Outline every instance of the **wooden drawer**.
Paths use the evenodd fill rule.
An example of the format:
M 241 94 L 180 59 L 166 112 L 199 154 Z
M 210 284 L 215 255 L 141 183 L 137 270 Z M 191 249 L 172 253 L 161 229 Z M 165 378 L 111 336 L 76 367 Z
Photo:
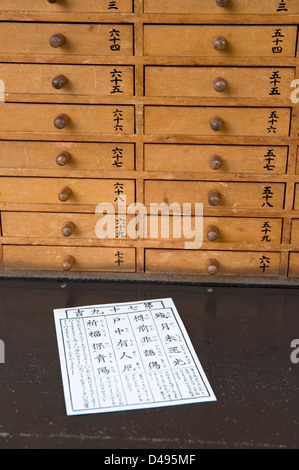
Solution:
M 56 98 L 77 95 L 89 97 L 104 96 L 108 95 L 112 97 L 123 96 L 132 96 L 134 93 L 134 68 L 130 66 L 108 66 L 68 65 L 64 64 L 60 65 L 32 64 L 0 64 L 0 76 L 5 84 L 5 98 L 6 102 L 10 99 L 10 95 L 18 95 L 18 99 L 22 101 L 22 95 L 25 94 L 28 101 L 28 95 L 37 96 L 40 101 L 46 101 L 50 95 Z
M 295 68 L 274 68 L 226 67 L 177 67 L 147 66 L 145 69 L 145 96 L 162 96 L 173 97 L 177 96 L 186 97 L 196 97 L 227 98 L 231 97 L 246 98 L 274 98 L 276 103 L 278 98 L 290 98 L 290 84 L 295 77 Z
M 277 18 L 283 18 L 284 14 L 299 14 L 299 5 L 293 1 L 288 1 L 282 2 L 278 0 L 263 0 L 262 2 L 259 0 L 229 0 L 225 6 L 223 7 L 218 6 L 216 2 L 212 0 L 201 0 L 200 2 L 197 0 L 144 0 L 144 13 L 179 13 L 202 14 L 222 15 L 241 14 L 277 14 Z
M 204 217 L 196 222 L 194 216 L 188 219 L 188 216 L 183 214 L 183 216 L 153 216 L 148 217 L 146 228 L 147 230 L 147 238 L 151 240 L 174 241 L 194 242 L 199 241 L 199 233 L 195 233 L 198 229 L 203 231 L 202 243 L 201 248 L 204 249 L 207 243 L 213 243 L 214 246 L 220 243 L 249 244 L 259 244 L 268 245 L 281 243 L 282 227 L 282 219 L 260 218 Z M 7 214 L 3 213 L 3 231 L 5 232 Z M 19 225 L 23 225 L 22 221 Z
M 229 173 L 254 174 L 285 174 L 288 154 L 288 147 L 284 146 L 232 146 L 173 144 L 145 144 L 144 149 L 144 169 L 148 171 L 181 172 L 200 172 L 211 173 L 215 175 Z
M 283 209 L 284 205 L 284 201 L 285 183 L 255 183 L 237 182 L 183 181 L 167 181 L 149 180 L 145 182 L 145 203 L 147 207 L 151 204 L 158 204 L 165 203 L 169 205 L 176 203 L 180 206 L 181 211 L 184 203 L 188 204 L 202 203 L 204 208 L 209 208 L 213 207 L 239 209 L 260 209 L 265 210 L 278 209 Z
M 294 244 L 299 245 L 299 219 L 293 219 L 292 221 L 291 238 L 291 243 Z
M 102 271 L 125 272 L 135 272 L 135 248 L 129 248 L 91 247 L 73 247 L 27 246 L 21 246 L 5 245 L 3 249 L 4 268 L 21 270 L 24 269 L 31 270 L 78 271 Z
M 9 62 L 18 61 L 18 54 L 22 54 L 23 59 L 25 54 L 30 54 L 31 62 L 35 55 L 43 54 L 52 57 L 62 56 L 65 62 L 72 62 L 72 58 L 78 55 L 87 56 L 99 56 L 103 55 L 118 56 L 124 56 L 133 55 L 133 26 L 128 24 L 85 24 L 49 23 L 8 23 L 2 22 L 0 32 L 0 54 L 10 55 Z M 53 48 L 50 44 L 50 39 L 55 46 L 59 43 L 59 38 L 54 42 L 53 36 L 62 35 L 60 37 L 62 45 Z
M 96 239 L 96 225 L 100 219 L 100 215 L 68 213 L 60 214 L 55 213 L 9 212 L 2 212 L 2 233 L 4 237 L 56 238 L 81 239 Z M 281 243 L 282 220 L 267 218 L 237 218 L 203 217 L 203 249 L 205 243 L 213 242 L 213 244 L 221 243 L 274 244 Z M 163 230 L 167 229 L 168 235 L 167 240 L 172 241 L 177 240 L 194 241 L 186 234 L 182 216 L 179 220 L 179 239 L 177 230 L 178 226 L 172 217 L 166 218 L 162 216 L 148 216 L 146 227 L 148 232 L 144 235 L 145 239 L 166 241 L 166 238 L 161 237 L 162 232 L 161 228 L 163 223 Z M 111 215 L 111 220 L 115 230 L 112 238 L 123 239 L 123 234 L 128 236 L 126 229 L 127 223 L 134 219 L 132 215 L 125 218 L 121 215 Z M 193 217 L 189 224 L 193 231 L 196 226 Z M 105 222 L 108 216 L 105 214 Z
M 299 277 L 299 252 L 290 252 L 289 259 L 289 267 L 288 276 L 291 277 Z
M 134 106 L 124 105 L 119 106 L 115 105 L 66 105 L 44 104 L 27 104 L 3 103 L 0 109 L 0 132 L 14 132 L 14 137 L 19 132 L 24 132 L 32 134 L 33 139 L 35 133 L 53 134 L 58 132 L 62 134 L 90 133 L 93 134 L 127 134 L 134 133 Z M 58 120 L 61 115 L 67 116 L 68 121 L 60 119 L 61 124 L 66 126 L 62 128 L 55 126 L 54 121 Z
M 6 11 L 31 12 L 42 12 L 49 13 L 53 12 L 58 13 L 86 12 L 95 13 L 114 13 L 131 12 L 133 11 L 132 0 L 117 0 L 113 1 L 101 0 L 73 0 L 70 2 L 58 1 L 55 3 L 50 3 L 45 0 L 32 2 L 32 0 L 1 0 L 1 10 Z
M 272 252 L 208 251 L 188 250 L 179 250 L 147 249 L 145 252 L 145 264 L 147 273 L 185 274 L 198 275 L 208 275 L 212 274 L 216 275 L 251 276 L 276 276 L 279 274 L 280 258 L 280 253 Z
M 58 175 L 61 170 L 69 171 L 90 170 L 98 171 L 109 170 L 115 171 L 128 170 L 134 170 L 135 164 L 135 153 L 134 144 L 120 143 L 83 143 L 65 142 L 61 143 L 53 142 L 15 141 L 1 141 L 0 168 L 23 169 L 39 169 L 56 170 Z
M 97 205 L 102 203 L 113 204 L 117 204 L 118 197 L 122 198 L 128 204 L 134 203 L 135 197 L 135 184 L 133 180 L 92 179 L 38 178 L 6 177 L 0 177 L 0 203 L 59 204 L 88 204 Z
M 290 108 L 246 108 L 224 107 L 198 107 L 152 106 L 145 106 L 145 134 L 170 135 L 168 134 L 213 136 L 218 135 L 243 136 L 289 136 L 290 120 Z
M 295 57 L 297 34 L 297 26 L 288 25 L 250 26 L 228 25 L 144 25 L 144 55 L 149 56 L 189 56 L 226 58 L 231 57 Z

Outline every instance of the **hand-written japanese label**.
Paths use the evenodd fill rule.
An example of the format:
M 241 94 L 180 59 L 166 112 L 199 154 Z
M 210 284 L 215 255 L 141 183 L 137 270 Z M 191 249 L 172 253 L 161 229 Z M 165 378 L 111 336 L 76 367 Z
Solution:
M 270 258 L 268 256 L 262 255 L 259 259 L 260 263 L 259 265 L 259 269 L 261 269 L 264 274 L 268 268 L 269 270 L 270 266 Z
M 274 154 L 274 149 L 268 149 L 266 154 L 264 156 L 265 161 L 265 165 L 266 166 L 262 167 L 268 171 L 273 171 L 275 168 L 275 164 L 276 154 Z
M 123 130 L 123 111 L 119 109 L 115 109 L 113 112 L 113 116 L 114 128 L 115 132 L 122 132 Z
M 123 163 L 123 148 L 117 146 L 112 149 L 112 166 L 114 166 L 117 168 L 118 168 L 122 167 Z
M 269 134 L 270 133 L 276 134 L 277 130 L 277 124 L 279 117 L 276 110 L 269 112 L 268 121 L 268 126 L 267 130 Z
M 110 46 L 110 50 L 113 51 L 120 51 L 121 46 L 120 45 L 120 32 L 117 28 L 113 27 L 109 32 L 110 38 L 109 37 Z
M 262 235 L 261 240 L 261 242 L 271 242 L 270 234 L 271 232 L 271 226 L 269 221 L 264 221 L 261 228 Z
M 122 78 L 122 70 L 116 69 L 114 68 L 110 73 L 110 80 L 112 87 L 110 91 L 111 94 L 122 93 L 124 92 L 121 90 Z
M 271 186 L 265 186 L 263 190 L 262 196 L 263 202 L 261 206 L 262 207 L 269 207 L 273 208 L 273 203 L 272 205 L 271 201 L 273 197 L 273 194 Z
M 97 305 L 68 309 L 55 310 L 54 313 L 67 413 L 69 415 L 115 411 L 189 403 L 196 403 L 216 400 L 213 392 L 198 359 L 172 299 L 155 299 L 155 300 L 116 304 Z

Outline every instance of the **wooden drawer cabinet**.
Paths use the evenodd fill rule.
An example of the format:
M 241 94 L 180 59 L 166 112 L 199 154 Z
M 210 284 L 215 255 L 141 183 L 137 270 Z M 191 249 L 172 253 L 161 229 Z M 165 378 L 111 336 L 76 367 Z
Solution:
M 225 146 L 217 145 L 151 144 L 145 144 L 144 151 L 144 167 L 146 171 L 175 172 L 193 172 L 210 173 L 214 176 L 229 173 L 256 174 L 284 174 L 286 170 L 288 151 L 288 146 Z
M 170 273 L 199 275 L 236 276 L 277 276 L 279 272 L 280 258 L 280 253 L 274 252 L 256 252 L 210 251 L 178 250 L 146 249 L 146 272 L 151 273 L 158 273 L 165 272 Z
M 2 0 L 1 5 L 1 9 L 5 11 L 28 12 L 42 12 L 46 14 L 54 12 L 59 13 L 86 12 L 93 13 L 113 13 L 117 12 L 124 13 L 133 11 L 133 4 L 132 0 L 117 0 L 113 1 L 99 0 L 84 0 L 83 2 L 80 0 L 72 0 L 70 3 L 62 0 L 55 0 L 50 2 L 46 0 L 39 0 L 35 1 L 27 0 Z
M 173 280 L 216 282 L 298 284 L 299 272 L 299 119 L 298 115 L 299 65 L 299 2 L 292 0 L 1 0 L 0 12 L 0 276 L 27 276 L 58 277 L 83 278 Z
M 54 133 L 69 134 L 94 134 L 99 135 L 100 133 L 109 134 L 129 134 L 134 133 L 135 127 L 134 110 L 134 106 L 100 105 L 72 105 L 40 104 L 25 104 L 5 103 L 5 112 L 0 113 L 0 138 L 2 133 L 26 133 L 28 137 L 34 139 L 37 133 L 43 133 L 46 139 L 49 135 Z
M 144 0 L 144 11 L 147 13 L 157 13 L 164 14 L 168 13 L 195 14 L 228 15 L 241 14 L 251 14 L 255 15 L 264 14 L 277 14 L 277 18 L 283 18 L 283 14 L 299 14 L 299 6 L 294 0 L 282 2 L 278 0 L 263 0 L 263 3 L 259 0 L 231 0 L 227 1 L 223 0 L 200 0 L 202 1 L 194 0 Z
M 124 248 L 118 249 L 107 247 L 73 247 L 61 246 L 57 247 L 39 246 L 11 246 L 7 245 L 3 247 L 3 259 L 4 267 L 8 269 L 34 270 L 38 269 L 58 271 L 101 271 L 124 272 L 135 272 L 135 252 L 134 248 Z
M 33 204 L 73 204 L 77 205 L 82 204 L 90 204 L 96 207 L 99 204 L 104 203 L 117 205 L 118 199 L 125 195 L 127 204 L 132 204 L 135 199 L 135 182 L 130 180 L 92 179 L 40 178 L 29 178 L 23 177 L 19 178 L 11 177 L 0 177 L 0 203 L 11 203 L 20 204 L 24 203 Z
M 1 141 L 0 168 L 5 169 L 32 170 L 51 170 L 55 172 L 56 176 L 60 176 L 61 172 L 74 173 L 75 170 L 79 176 L 82 175 L 82 171 L 99 172 L 110 170 L 117 172 L 128 170 L 134 170 L 135 166 L 135 151 L 134 144 L 120 142 L 108 143 L 56 142 L 14 141 Z
M 30 62 L 35 55 L 45 55 L 51 60 L 61 55 L 66 63 L 72 63 L 72 59 L 78 55 L 88 56 L 109 55 L 114 57 L 123 56 L 131 56 L 133 53 L 133 26 L 129 24 L 100 24 L 34 23 L 1 23 L 0 36 L 0 54 L 9 54 L 11 62 L 19 62 L 19 55 L 30 54 Z
M 290 25 L 253 26 L 227 25 L 208 26 L 206 25 L 144 25 L 144 52 L 145 56 L 206 57 L 224 58 L 235 57 L 278 57 L 295 57 L 296 49 L 297 27 Z
M 152 203 L 157 204 L 165 203 L 170 206 L 172 204 L 179 204 L 181 209 L 184 203 L 202 203 L 204 209 L 211 208 L 252 209 L 268 210 L 279 209 L 283 209 L 284 205 L 285 184 L 281 183 L 252 183 L 204 181 L 156 181 L 152 180 L 145 182 L 145 205 L 149 207 Z
M 78 95 L 82 97 L 110 96 L 114 98 L 126 96 L 132 96 L 134 93 L 134 68 L 131 66 L 124 66 L 112 65 L 108 66 L 68 65 L 64 64 L 60 65 L 42 64 L 0 64 L 0 76 L 5 84 L 6 101 L 10 101 L 13 98 L 21 101 L 28 100 L 28 96 L 37 99 L 41 102 L 46 101 L 51 96 L 56 99 L 64 98 L 68 96 L 74 97 Z
M 223 98 L 233 97 L 246 98 L 269 98 L 276 104 L 279 98 L 290 98 L 290 84 L 295 77 L 295 68 L 274 68 L 226 67 L 169 67 L 147 66 L 145 69 L 145 96 L 166 96 Z
M 145 106 L 145 133 L 150 134 L 167 135 L 171 134 L 186 135 L 197 135 L 208 136 L 215 135 L 248 136 L 267 136 L 271 135 L 280 136 L 288 136 L 290 127 L 290 108 L 246 108 L 224 107 L 198 107 L 150 106 Z

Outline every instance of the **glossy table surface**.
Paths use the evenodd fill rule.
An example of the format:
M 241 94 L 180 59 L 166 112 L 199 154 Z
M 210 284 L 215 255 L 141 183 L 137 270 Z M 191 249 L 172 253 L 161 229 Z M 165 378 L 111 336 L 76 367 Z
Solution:
M 114 449 L 176 449 L 180 452 L 189 449 L 271 449 L 299 447 L 299 363 L 291 361 L 291 342 L 299 336 L 299 288 L 251 287 L 112 282 L 92 282 L 21 280 L 0 280 L 0 337 L 5 345 L 5 363 L 0 364 L 0 449 L 57 449 L 105 449 L 108 453 Z M 54 308 L 153 299 L 172 296 L 218 402 L 66 417 L 53 313 Z

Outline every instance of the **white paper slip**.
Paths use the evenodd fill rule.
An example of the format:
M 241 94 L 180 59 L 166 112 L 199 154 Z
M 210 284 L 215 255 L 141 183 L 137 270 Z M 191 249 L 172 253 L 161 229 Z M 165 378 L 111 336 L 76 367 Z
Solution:
M 216 398 L 200 363 L 177 310 L 171 298 L 166 298 L 126 303 L 97 305 L 54 310 L 54 315 L 67 415 L 75 415 L 107 412 L 216 401 Z

